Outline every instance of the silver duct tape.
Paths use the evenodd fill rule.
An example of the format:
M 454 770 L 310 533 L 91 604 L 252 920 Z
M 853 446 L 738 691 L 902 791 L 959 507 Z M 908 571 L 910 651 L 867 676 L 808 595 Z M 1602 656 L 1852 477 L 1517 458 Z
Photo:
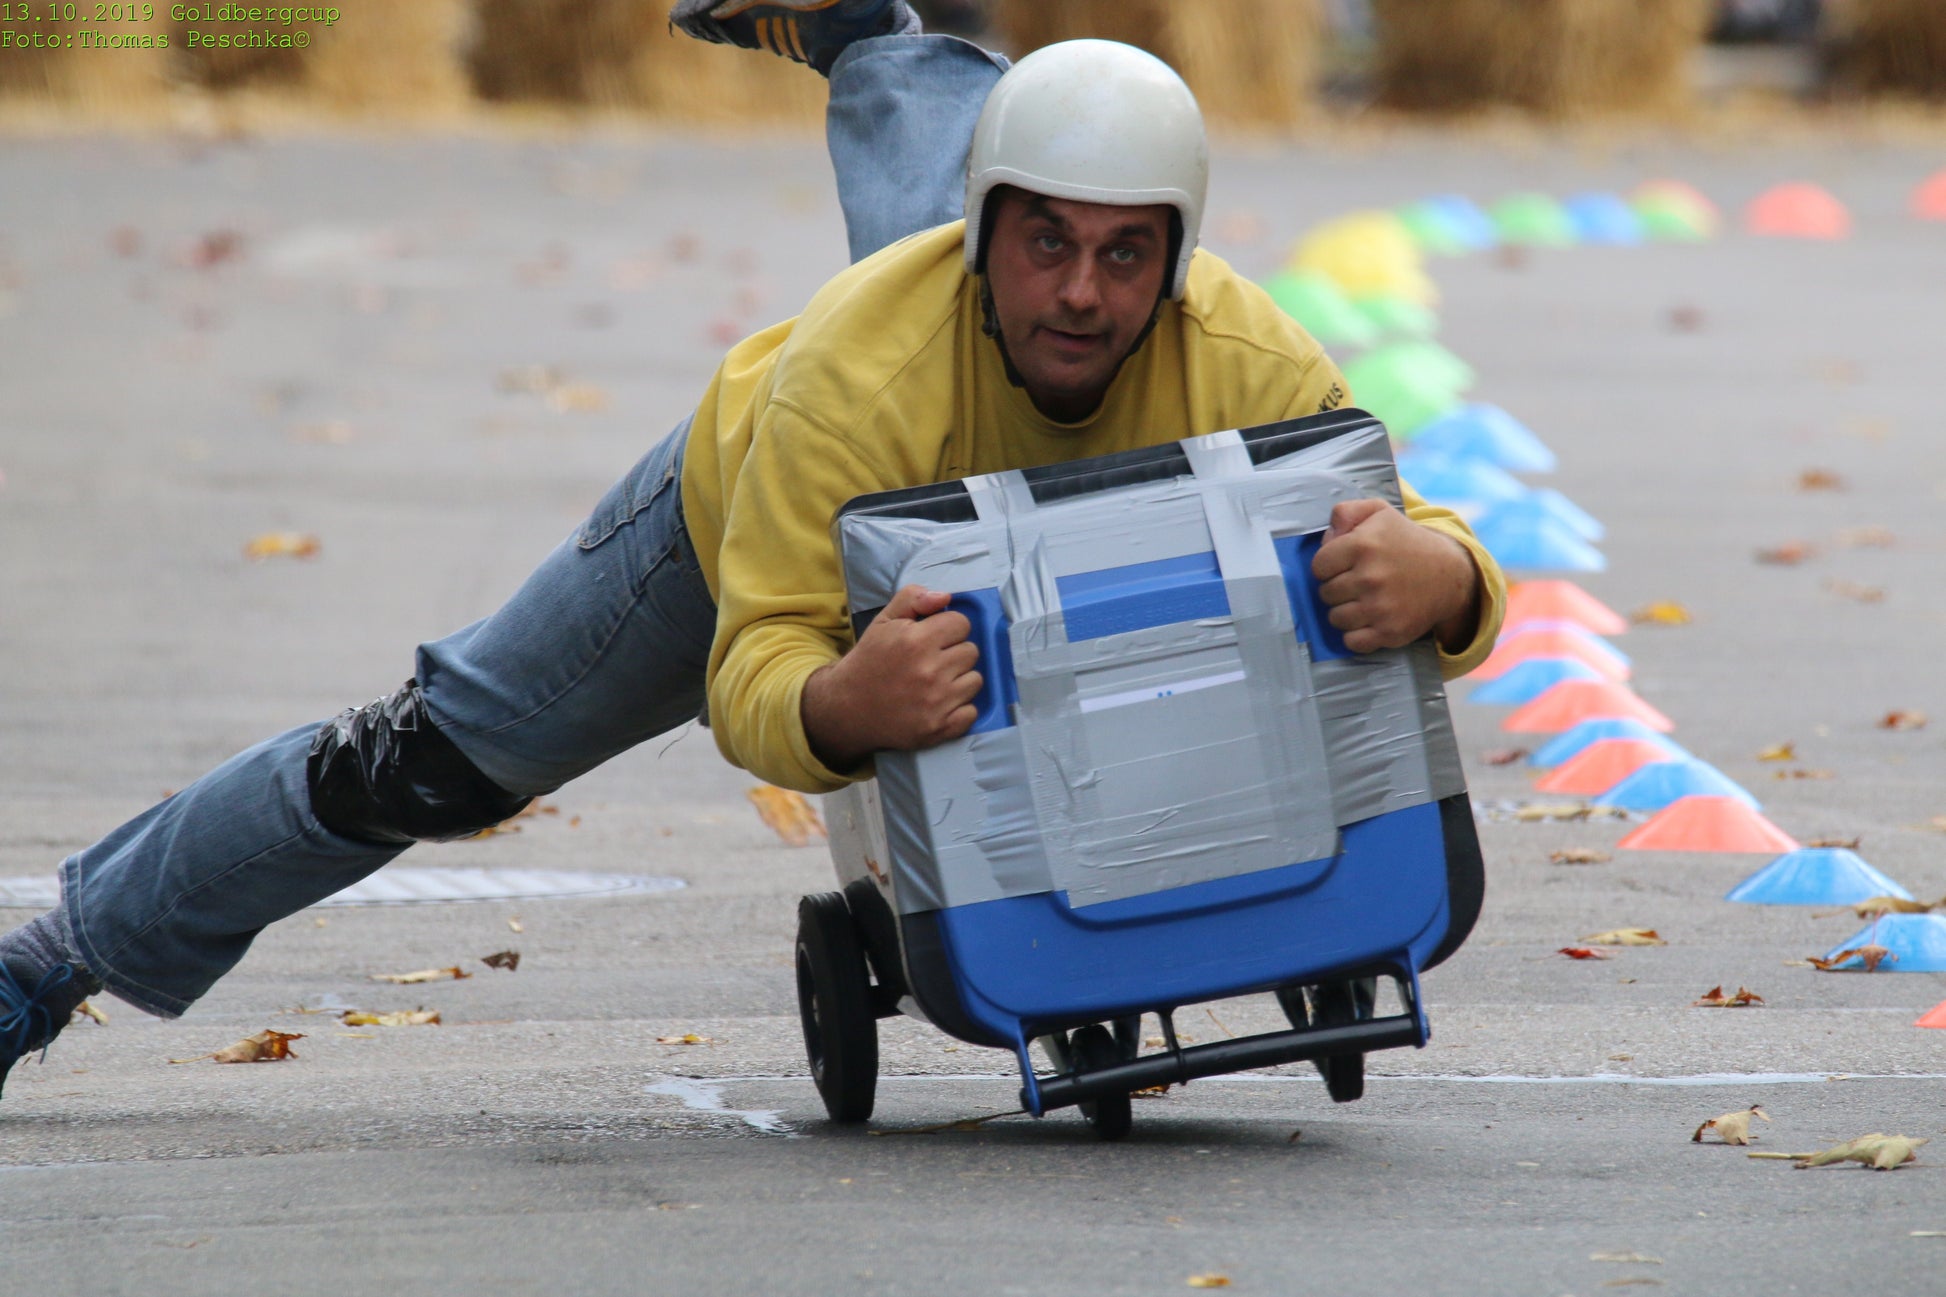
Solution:
M 841 519 L 838 529 L 853 608 L 881 606 L 900 585 L 915 581 L 952 592 L 998 587 L 1007 617 L 1019 700 L 1011 726 L 916 753 L 881 753 L 877 763 L 897 907 L 907 913 L 1058 890 L 1080 906 L 1334 855 L 1340 826 L 1465 789 L 1432 647 L 1313 662 L 1295 628 L 1272 538 L 1324 530 L 1337 501 L 1374 495 L 1401 502 L 1388 442 L 1377 426 L 1253 467 L 1237 433 L 1183 442 L 1196 475 L 1037 506 L 1018 472 L 965 479 L 979 520 L 946 525 L 870 516 Z M 1215 548 L 1231 614 L 1069 643 L 1059 592 L 1060 577 L 1205 552 Z

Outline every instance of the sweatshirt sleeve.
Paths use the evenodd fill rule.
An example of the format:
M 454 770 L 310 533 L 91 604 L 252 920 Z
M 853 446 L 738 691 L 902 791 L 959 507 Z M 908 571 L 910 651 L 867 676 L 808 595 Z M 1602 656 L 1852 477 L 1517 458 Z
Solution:
M 854 496 L 898 485 L 847 440 L 788 403 L 774 398 L 762 412 L 727 515 L 719 562 L 721 596 L 708 673 L 709 718 L 719 748 L 729 761 L 772 783 L 805 792 L 830 792 L 871 773 L 869 765 L 848 775 L 831 770 L 815 757 L 801 717 L 804 682 L 819 668 L 836 660 L 852 643 L 842 574 L 828 528 L 837 508 Z

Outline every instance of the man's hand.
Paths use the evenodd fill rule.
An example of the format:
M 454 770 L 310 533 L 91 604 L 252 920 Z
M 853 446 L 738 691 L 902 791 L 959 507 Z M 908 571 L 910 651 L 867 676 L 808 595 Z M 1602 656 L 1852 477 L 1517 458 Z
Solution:
M 833 770 L 848 770 L 878 750 L 915 750 L 930 747 L 967 733 L 977 716 L 972 701 L 981 687 L 977 647 L 969 641 L 970 623 L 963 614 L 945 611 L 951 596 L 914 585 L 900 588 L 846 656 L 818 670 L 806 681 L 801 708 L 807 735 L 818 758 Z
M 1415 523 L 1382 499 L 1343 501 L 1333 508 L 1328 531 L 1311 567 L 1322 599 L 1330 608 L 1329 621 L 1343 633 L 1347 649 L 1359 653 L 1404 646 L 1432 631 L 1447 651 L 1458 651 L 1472 641 L 1478 617 L 1478 574 L 1468 552 L 1456 540 Z

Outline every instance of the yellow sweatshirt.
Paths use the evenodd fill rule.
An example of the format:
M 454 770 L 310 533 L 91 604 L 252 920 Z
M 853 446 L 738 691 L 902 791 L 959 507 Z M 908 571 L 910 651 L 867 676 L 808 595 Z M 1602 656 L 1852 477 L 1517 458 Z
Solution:
M 1165 304 L 1153 333 L 1124 365 L 1096 413 L 1072 425 L 1050 421 L 1008 380 L 997 344 L 983 334 L 977 282 L 964 271 L 961 222 L 909 237 L 837 275 L 814 296 L 801 316 L 756 334 L 731 349 L 697 410 L 686 453 L 681 490 L 689 531 L 719 613 L 708 673 L 709 709 L 717 744 L 728 759 L 772 783 L 809 792 L 829 792 L 871 771 L 833 772 L 814 756 L 801 719 L 801 696 L 807 677 L 851 646 L 843 579 L 828 527 L 838 507 L 859 494 L 1076 459 L 1330 410 L 1348 401 L 1341 375 L 1316 342 L 1257 289 L 1208 252 L 1196 252 L 1182 302 Z M 1490 649 L 1501 618 L 1505 581 L 1461 520 L 1405 491 L 1407 514 L 1465 544 L 1485 578 L 1476 642 L 1442 661 L 1448 678 L 1472 669 Z

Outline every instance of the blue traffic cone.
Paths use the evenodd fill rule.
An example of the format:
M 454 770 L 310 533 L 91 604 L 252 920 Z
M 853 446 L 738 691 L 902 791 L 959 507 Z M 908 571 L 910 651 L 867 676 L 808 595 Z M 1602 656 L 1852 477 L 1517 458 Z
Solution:
M 1588 244 L 1633 245 L 1643 242 L 1645 237 L 1642 220 L 1627 202 L 1616 194 L 1595 192 L 1577 195 L 1566 200 L 1563 206 L 1581 241 Z
M 1600 571 L 1606 568 L 1606 558 L 1564 524 L 1547 515 L 1513 507 L 1517 502 L 1491 510 L 1473 523 L 1474 534 L 1503 568 L 1545 571 Z
M 1464 403 L 1418 427 L 1413 438 L 1414 449 L 1482 458 L 1511 472 L 1552 472 L 1558 464 L 1555 454 L 1532 432 L 1500 407 L 1482 403 Z
M 1497 246 L 1499 239 L 1498 231 L 1491 219 L 1477 203 L 1460 195 L 1441 195 L 1424 199 L 1420 206 L 1437 217 L 1445 230 L 1462 245 L 1477 250 L 1485 250 Z
M 1847 941 L 1832 948 L 1823 958 L 1835 959 L 1846 951 L 1869 945 L 1880 945 L 1890 952 L 1878 968 L 1896 972 L 1946 972 L 1946 916 L 1931 914 L 1885 914 Z M 1834 972 L 1863 970 L 1865 960 L 1855 955 L 1834 967 Z
M 1525 704 L 1564 679 L 1605 679 L 1603 675 L 1584 662 L 1569 657 L 1537 657 L 1521 662 L 1497 677 L 1475 687 L 1466 698 L 1468 702 L 1483 704 Z
M 1762 807 L 1750 793 L 1710 764 L 1692 756 L 1683 759 L 1646 765 L 1596 799 L 1596 804 L 1629 810 L 1658 811 L 1681 798 L 1693 795 L 1734 797 L 1756 810 Z
M 1605 537 L 1605 528 L 1603 524 L 1561 492 L 1551 487 L 1540 487 L 1532 489 L 1532 498 L 1559 520 L 1566 524 L 1585 540 L 1596 543 Z
M 1690 755 L 1685 749 L 1641 721 L 1633 718 L 1597 718 L 1584 721 L 1552 738 L 1528 757 L 1528 764 L 1537 768 L 1547 769 L 1563 764 L 1592 743 L 1611 738 L 1635 738 L 1661 743 L 1670 750 L 1672 758 L 1681 759 Z
M 1461 503 L 1474 502 L 1487 506 L 1525 497 L 1531 490 L 1504 470 L 1482 458 L 1421 451 L 1415 447 L 1397 454 L 1397 469 L 1400 477 L 1428 501 Z
M 1785 853 L 1732 889 L 1724 899 L 1736 902 L 1781 905 L 1850 905 L 1884 895 L 1910 901 L 1910 893 L 1849 849 L 1808 847 Z

